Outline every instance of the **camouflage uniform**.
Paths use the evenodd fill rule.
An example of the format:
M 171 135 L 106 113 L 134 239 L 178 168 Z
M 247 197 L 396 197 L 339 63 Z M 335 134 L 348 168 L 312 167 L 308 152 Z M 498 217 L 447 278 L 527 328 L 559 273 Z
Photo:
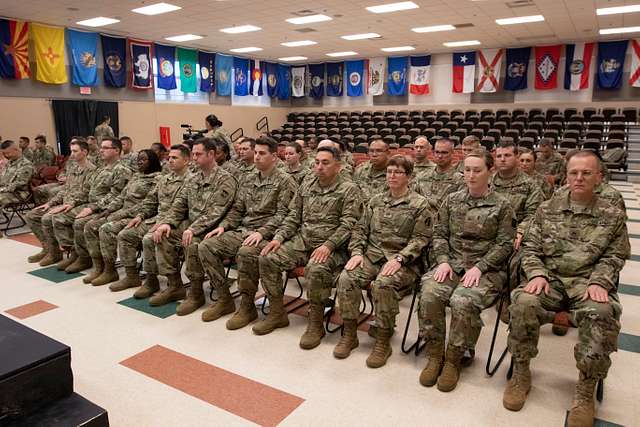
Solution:
M 132 151 L 126 154 L 123 153 L 121 158 L 124 163 L 131 169 L 136 172 L 138 169 L 137 160 L 138 162 L 138 152 Z
M 510 178 L 502 178 L 498 172 L 493 176 L 490 185 L 491 189 L 505 198 L 509 201 L 515 214 L 518 226 L 516 232 L 519 234 L 524 235 L 528 229 L 529 223 L 533 217 L 538 207 L 543 202 L 544 197 L 539 187 L 530 177 L 518 169 L 516 175 Z
M 419 310 L 419 317 L 421 324 L 421 334 L 432 348 L 443 347 L 446 334 L 445 315 L 445 307 L 448 302 L 452 313 L 449 338 L 449 346 L 464 350 L 474 348 L 482 328 L 481 311 L 492 304 L 496 300 L 507 277 L 504 265 L 512 251 L 515 234 L 515 217 L 509 202 L 493 190 L 481 198 L 472 198 L 466 188 L 446 197 L 440 208 L 437 221 L 434 228 L 433 249 L 437 265 L 448 263 L 453 271 L 453 279 L 447 279 L 439 284 L 433 277 L 437 267 L 422 276 Z M 477 287 L 467 288 L 461 286 L 461 280 L 465 272 L 475 266 L 483 273 Z
M 255 167 L 253 163 L 249 164 L 247 164 L 242 161 L 238 161 L 236 165 L 235 165 L 240 174 L 240 175 L 236 177 L 240 180 L 243 176 L 255 170 Z
M 343 270 L 339 277 L 337 292 L 341 316 L 345 320 L 358 320 L 361 297 L 361 290 L 367 288 L 371 282 L 377 323 L 381 328 L 390 329 L 395 328 L 395 319 L 399 311 L 398 303 L 402 294 L 408 289 L 413 289 L 419 276 L 419 266 L 415 261 L 420 260 L 422 251 L 427 245 L 431 237 L 433 220 L 438 208 L 422 196 L 412 191 L 395 200 L 389 191 L 375 195 L 365 206 L 362 217 L 354 228 L 348 248 L 352 257 L 358 255 L 363 257 L 363 264 L 350 271 Z M 399 254 L 404 260 L 400 269 L 393 276 L 383 276 L 380 271 L 385 263 L 395 259 Z
M 555 182 L 555 186 L 560 186 L 563 182 L 565 178 L 566 167 L 566 163 L 562 155 L 554 151 L 548 159 L 545 159 L 542 155 L 538 155 L 535 167 L 538 172 L 546 176 L 552 175 L 556 177 Z
M 555 312 L 569 310 L 571 323 L 579 328 L 579 341 L 573 349 L 578 369 L 589 378 L 605 378 L 610 365 L 610 353 L 617 350 L 617 340 L 620 328 L 621 305 L 616 290 L 617 280 L 626 260 L 630 257 L 630 244 L 623 212 L 597 196 L 588 206 L 572 206 L 569 193 L 556 195 L 540 206 L 524 241 L 522 268 L 527 281 L 543 276 L 549 283 L 549 294 L 532 295 L 523 291 L 525 284 L 512 292 L 511 323 L 508 345 L 515 362 L 527 362 L 538 354 L 537 347 L 540 325 L 554 321 Z M 583 298 L 589 284 L 598 284 L 609 292 L 609 303 L 601 303 Z
M 228 172 L 232 175 L 238 179 L 240 178 L 241 174 L 240 170 L 237 167 L 232 161 L 226 161 L 221 165 L 218 166 L 222 168 L 222 169 Z
M 87 157 L 89 161 L 97 167 L 101 167 L 102 165 L 102 160 L 100 154 L 100 152 L 98 148 L 97 148 L 93 150 L 90 149 Z
M 4 206 L 25 200 L 29 197 L 31 180 L 35 172 L 33 165 L 26 157 L 23 156 L 15 160 L 9 161 L 0 176 L 0 213 Z
M 384 193 L 389 189 L 386 180 L 386 168 L 379 170 L 374 169 L 370 160 L 357 168 L 354 173 L 353 180 L 359 187 L 362 193 L 362 200 L 367 201 L 376 194 Z
M 286 168 L 286 172 L 293 177 L 297 184 L 301 186 L 302 183 L 308 176 L 312 174 L 311 170 L 310 170 L 303 165 L 301 164 L 298 168 L 297 170 L 292 170 L 288 168 Z
M 27 159 L 27 160 L 32 161 L 33 157 L 33 151 L 30 147 L 26 147 L 26 148 L 22 150 L 22 156 Z
M 37 148 L 33 151 L 32 160 L 34 167 L 38 170 L 41 168 L 54 165 L 55 161 L 55 154 L 51 150 L 46 147 L 42 148 Z
M 594 193 L 600 198 L 606 201 L 610 204 L 619 209 L 624 213 L 626 218 L 626 205 L 624 199 L 622 195 L 616 188 L 611 185 L 607 183 L 602 182 L 594 189 Z M 557 190 L 557 195 L 566 195 L 570 192 L 568 184 L 566 185 Z
M 415 177 L 414 182 L 414 190 L 428 199 L 432 200 L 438 206 L 448 194 L 453 193 L 461 189 L 464 184 L 463 177 L 458 173 L 454 167 L 450 167 L 446 172 L 440 172 L 435 168 L 429 172 L 424 173 Z
M 97 143 L 99 146 L 102 140 L 102 139 L 108 137 L 115 138 L 115 135 L 112 128 L 109 125 L 105 124 L 100 124 L 95 128 L 94 133 L 95 138 L 96 137 Z
M 420 162 L 416 160 L 414 164 L 414 171 L 413 173 L 414 177 L 427 173 L 428 173 L 435 169 L 436 165 L 432 162 L 427 159 L 424 159 L 426 160 Z
M 464 159 L 461 159 L 456 165 L 455 169 L 459 174 L 464 175 Z
M 545 176 L 536 171 L 534 171 L 532 175 L 529 175 L 530 178 L 539 185 L 545 199 L 546 200 L 550 199 L 553 196 L 554 188 Z

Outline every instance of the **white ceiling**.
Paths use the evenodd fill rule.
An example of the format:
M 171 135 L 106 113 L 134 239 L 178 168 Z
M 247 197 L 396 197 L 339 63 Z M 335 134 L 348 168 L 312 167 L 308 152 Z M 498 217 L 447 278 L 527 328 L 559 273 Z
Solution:
M 421 8 L 385 14 L 376 14 L 366 11 L 364 7 L 397 1 L 391 0 L 163 0 L 182 7 L 179 11 L 153 16 L 139 15 L 129 10 L 162 0 L 113 0 L 107 1 L 83 0 L 0 0 L 0 16 L 63 26 L 81 28 L 74 22 L 99 16 L 119 18 L 121 22 L 94 30 L 117 35 L 131 36 L 162 42 L 164 37 L 188 33 L 203 35 L 204 39 L 179 45 L 229 53 L 229 49 L 252 46 L 262 47 L 263 51 L 247 55 L 255 58 L 272 60 L 281 57 L 303 55 L 314 61 L 331 60 L 325 53 L 352 50 L 359 53 L 358 57 L 388 56 L 379 48 L 410 45 L 417 49 L 409 54 L 448 52 L 455 50 L 443 47 L 442 42 L 478 39 L 483 45 L 471 48 L 511 47 L 593 40 L 609 40 L 635 36 L 634 34 L 619 36 L 598 36 L 598 28 L 640 26 L 640 13 L 613 15 L 596 17 L 595 8 L 640 3 L 640 0 L 533 0 L 523 7 L 508 7 L 512 3 L 527 3 L 527 0 L 414 0 Z M 284 21 L 304 10 L 326 14 L 335 18 L 331 21 L 304 25 L 293 25 Z M 544 14 L 545 22 L 505 26 L 496 25 L 495 18 Z M 472 27 L 443 32 L 420 34 L 409 31 L 415 27 L 448 24 L 456 24 L 472 23 Z M 260 26 L 262 31 L 233 35 L 220 33 L 221 28 L 247 24 Z M 382 39 L 353 41 L 342 40 L 340 35 L 374 32 L 382 34 Z M 293 48 L 282 47 L 279 43 L 306 39 L 317 41 L 317 45 Z M 302 33 L 294 30 L 310 27 L 314 32 Z

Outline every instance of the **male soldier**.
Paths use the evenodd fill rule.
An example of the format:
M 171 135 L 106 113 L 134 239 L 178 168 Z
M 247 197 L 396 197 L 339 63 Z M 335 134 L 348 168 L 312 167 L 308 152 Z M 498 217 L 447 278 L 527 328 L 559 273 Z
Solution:
M 325 147 L 330 147 L 335 148 L 340 156 L 341 169 L 339 173 L 342 178 L 351 182 L 353 178 L 354 169 L 352 164 L 347 161 L 342 156 L 342 145 L 339 143 L 328 139 L 324 139 L 318 144 L 318 148 Z M 315 156 L 312 165 L 315 169 Z
M 269 137 L 262 136 L 255 143 L 255 170 L 250 172 L 243 178 L 232 208 L 217 228 L 208 233 L 198 247 L 199 254 L 212 286 L 216 288 L 218 300 L 214 305 L 203 312 L 202 321 L 213 321 L 226 314 L 236 313 L 226 324 L 227 329 L 232 330 L 242 328 L 257 318 L 257 313 L 254 302 L 255 295 L 258 289 L 259 272 L 258 259 L 260 253 L 284 219 L 288 211 L 288 206 L 297 188 L 295 181 L 284 171 L 276 167 L 277 157 L 277 143 Z M 239 309 L 235 313 L 235 304 L 229 290 L 229 285 L 225 278 L 223 262 L 225 258 L 235 258 L 238 265 L 238 287 L 242 297 Z
M 86 139 L 89 149 L 89 153 L 88 157 L 89 161 L 97 167 L 99 167 L 102 165 L 101 162 L 100 149 L 98 146 L 97 140 L 95 136 L 88 136 Z M 79 139 L 83 139 L 82 137 L 76 137 Z
M 553 194 L 554 189 L 545 176 L 536 171 L 535 167 L 537 158 L 535 151 L 527 148 L 519 148 L 519 155 L 518 157 L 520 169 L 530 177 L 535 182 L 539 185 L 546 200 L 548 200 Z
M 479 149 L 481 146 L 479 138 L 473 135 L 469 135 L 464 138 L 461 143 L 462 149 L 463 159 L 457 163 L 456 169 L 460 174 L 464 174 L 464 158 L 469 154 L 475 150 Z
M 415 191 L 431 200 L 439 206 L 446 195 L 457 191 L 463 186 L 463 177 L 452 164 L 454 145 L 452 141 L 447 139 L 440 139 L 435 143 L 434 160 L 436 167 L 431 171 L 415 177 L 414 186 Z
M 62 189 L 46 203 L 38 206 L 29 212 L 26 216 L 26 220 L 33 232 L 43 245 L 43 250 L 39 253 L 29 257 L 27 261 L 31 263 L 39 262 L 42 267 L 57 263 L 63 258 L 59 247 L 70 249 L 74 244 L 72 231 L 56 229 L 54 234 L 53 219 L 58 216 L 65 216 L 70 225 L 87 201 L 90 180 L 96 167 L 87 161 L 88 148 L 86 142 L 74 140 L 70 144 L 70 157 L 74 162 L 74 167 L 67 172 L 67 179 Z
M 5 140 L 0 145 L 0 150 L 8 162 L 5 168 L 0 174 L 0 214 L 7 205 L 16 203 L 28 199 L 30 191 L 30 184 L 35 171 L 31 162 L 23 155 L 24 153 L 16 143 L 10 140 Z
M 94 131 L 94 135 L 97 139 L 97 143 L 100 144 L 103 138 L 107 137 L 112 138 L 116 138 L 112 128 L 110 126 L 110 116 L 104 116 L 102 122 L 96 127 Z
M 387 191 L 387 186 L 386 171 L 389 158 L 389 145 L 381 139 L 376 139 L 370 143 L 369 151 L 370 160 L 358 167 L 354 173 L 353 180 L 360 188 L 363 202 L 367 201 L 373 196 L 379 193 L 383 193 Z
M 530 359 L 536 356 L 540 325 L 553 321 L 555 312 L 569 310 L 571 324 L 579 328 L 577 343 L 574 350 L 579 376 L 572 406 L 567 419 L 567 426 L 592 426 L 594 419 L 594 388 L 599 379 L 605 378 L 611 364 L 610 353 L 616 351 L 622 308 L 616 290 L 618 276 L 630 254 L 630 244 L 623 212 L 597 196 L 593 191 L 601 179 L 599 159 L 590 151 L 582 151 L 572 157 L 567 166 L 569 193 L 556 195 L 540 206 L 523 243 L 524 256 L 521 267 L 527 280 L 512 293 L 511 320 L 508 345 L 514 362 L 514 373 L 504 392 L 503 401 L 505 408 L 516 411 L 522 409 L 531 386 Z
M 128 223 L 123 230 L 119 231 L 108 223 L 100 229 L 100 239 L 108 245 L 117 239 L 118 249 L 119 254 L 126 271 L 132 272 L 137 269 L 137 249 L 143 246 L 143 264 L 147 276 L 143 286 L 134 293 L 134 298 L 142 299 L 151 297 L 155 292 L 159 290 L 158 269 L 152 235 L 160 225 L 165 222 L 164 218 L 178 195 L 183 189 L 188 175 L 188 169 L 191 153 L 187 146 L 182 144 L 172 145 L 169 155 L 169 173 L 163 173 L 157 180 L 156 184 L 139 206 L 136 214 Z M 174 278 L 175 286 L 155 297 L 150 300 L 150 305 L 161 305 L 184 298 L 185 292 Z M 139 277 L 129 278 L 127 273 L 128 283 L 133 288 L 132 279 L 139 283 Z M 147 248 L 143 244 L 143 239 L 149 233 L 147 240 Z
M 29 138 L 25 136 L 21 136 L 20 138 L 19 136 L 19 148 L 21 149 L 22 153 L 22 154 L 27 160 L 32 161 L 33 157 L 33 150 L 29 147 L 30 143 L 30 139 Z
M 283 305 L 282 273 L 299 266 L 304 266 L 304 275 L 308 285 L 308 298 L 310 302 L 308 326 L 300 341 L 300 348 L 310 349 L 319 345 L 324 333 L 323 323 L 324 309 L 328 302 L 335 276 L 347 260 L 345 245 L 361 212 L 361 203 L 357 186 L 339 176 L 341 166 L 339 152 L 334 147 L 320 147 L 316 156 L 314 170 L 315 178 L 306 180 L 296 193 L 289 207 L 290 211 L 273 238 L 263 249 L 259 261 L 260 278 L 270 303 L 270 311 L 267 317 L 253 326 L 253 332 L 258 335 L 268 334 L 275 329 L 289 326 L 289 321 Z
M 398 313 L 400 296 L 414 286 L 420 273 L 417 263 L 431 236 L 432 218 L 437 212 L 436 206 L 410 189 L 409 185 L 413 171 L 413 163 L 402 155 L 391 157 L 386 168 L 386 178 L 389 189 L 372 197 L 365 206 L 363 215 L 353 230 L 348 249 L 352 256 L 339 277 L 337 293 L 341 316 L 344 322 L 343 334 L 333 353 L 336 358 L 346 358 L 359 344 L 357 336 L 357 322 L 362 291 L 373 281 L 372 289 L 377 323 L 376 342 L 367 361 L 367 366 L 374 368 L 383 366 L 391 353 L 390 339 L 395 327 L 395 320 Z
M 56 182 L 52 182 L 39 185 L 34 190 L 34 199 L 37 205 L 44 204 L 53 197 L 60 191 L 61 191 L 66 180 L 68 172 L 74 167 L 74 161 L 70 156 L 63 164 L 62 168 L 58 169 L 56 173 Z M 82 141 L 86 143 L 85 139 L 77 136 L 73 136 L 70 141 L 70 145 L 75 141 Z M 37 148 L 34 151 L 34 161 L 38 161 L 38 153 Z M 49 166 L 48 164 L 37 167 L 35 163 L 34 164 L 37 173 L 42 166 Z M 88 156 L 87 159 L 92 165 L 96 166 L 96 164 L 90 161 Z M 45 149 L 50 152 L 49 148 Z
M 566 167 L 566 163 L 564 159 L 553 147 L 554 141 L 550 138 L 544 138 L 540 141 L 539 148 L 539 154 L 536 163 L 536 170 L 547 177 L 551 177 L 553 184 L 557 187 L 561 185 L 565 178 L 564 176 Z
M 236 177 L 240 180 L 241 177 L 254 170 L 255 170 L 254 163 L 254 159 L 255 151 L 254 153 L 255 141 L 253 138 L 245 137 L 242 141 L 238 146 L 238 160 L 235 165 L 241 173 L 241 176 Z
M 137 170 L 137 165 L 138 153 L 132 149 L 133 145 L 132 139 L 128 136 L 124 136 L 119 139 L 122 145 L 122 159 L 133 171 Z
M 187 297 L 177 308 L 177 315 L 188 315 L 205 304 L 203 285 L 205 275 L 198 253 L 198 245 L 207 232 L 218 226 L 232 205 L 237 189 L 237 181 L 232 175 L 217 166 L 215 159 L 215 145 L 210 138 L 202 138 L 195 141 L 192 156 L 200 169 L 187 180 L 184 190 L 179 193 L 170 209 L 154 232 L 146 235 L 143 239 L 143 247 L 147 250 L 151 247 L 150 238 L 155 245 L 159 274 L 167 276 L 169 283 L 168 297 L 176 292 L 177 288 L 182 288 L 179 266 L 178 247 L 181 244 L 185 251 L 186 274 L 191 283 Z M 155 306 L 158 300 L 149 302 Z M 157 297 L 163 303 L 162 298 L 162 294 Z
M 415 178 L 417 176 L 429 172 L 434 169 L 436 165 L 428 159 L 428 155 L 431 150 L 431 146 L 429 142 L 426 137 L 421 136 L 415 139 L 414 145 L 413 152 L 415 160 L 413 177 Z
M 55 161 L 55 155 L 51 149 L 46 145 L 46 137 L 43 135 L 38 135 L 35 139 L 35 143 L 36 147 L 33 153 L 32 160 L 34 167 L 38 170 L 43 167 L 48 166 L 54 165 Z

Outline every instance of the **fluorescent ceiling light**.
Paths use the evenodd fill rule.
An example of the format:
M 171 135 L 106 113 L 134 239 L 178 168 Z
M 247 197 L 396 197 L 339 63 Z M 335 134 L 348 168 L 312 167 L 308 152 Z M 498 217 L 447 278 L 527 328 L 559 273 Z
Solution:
M 203 37 L 198 35 L 190 34 L 185 34 L 183 35 L 179 35 L 175 36 L 167 37 L 164 39 L 167 40 L 177 42 L 182 42 L 196 40 L 202 39 Z
M 326 15 L 320 14 L 315 14 L 317 15 L 312 15 L 301 17 L 286 19 L 287 22 L 298 25 L 305 24 L 320 22 L 332 20 L 332 18 Z
M 230 49 L 231 52 L 238 53 L 247 53 L 252 52 L 261 51 L 264 49 L 257 47 L 246 47 L 242 48 L 238 48 Z
M 300 41 L 288 42 L 281 43 L 282 46 L 289 47 L 297 47 L 313 45 L 317 44 L 317 42 L 309 40 L 304 40 Z
M 364 33 L 362 34 L 355 34 L 351 35 L 341 36 L 342 39 L 349 40 L 359 40 L 377 38 L 381 37 L 379 34 L 375 33 Z
M 640 4 L 636 4 L 638 5 L 633 5 L 614 7 L 600 8 L 596 9 L 596 14 L 600 16 L 604 15 L 619 14 L 625 13 L 640 12 Z
M 257 31 L 261 30 L 261 28 L 256 26 L 250 25 L 243 25 L 241 26 L 231 27 L 219 30 L 222 32 L 230 34 L 235 34 L 249 32 Z
M 451 25 L 438 25 L 434 26 L 420 27 L 412 28 L 411 31 L 418 33 L 428 33 L 432 32 L 449 31 L 454 30 L 457 28 L 455 26 Z
M 540 22 L 545 20 L 544 15 L 533 15 L 529 16 L 525 16 L 509 18 L 500 19 L 496 19 L 495 22 L 499 25 L 508 25 L 525 23 Z
M 471 40 L 467 41 L 449 42 L 447 42 L 443 43 L 444 46 L 449 47 L 459 47 L 463 46 L 480 45 L 480 41 L 476 40 Z
M 365 7 L 369 12 L 376 13 L 386 13 L 399 11 L 412 9 L 419 8 L 419 7 L 416 3 L 409 1 L 402 2 L 392 3 L 375 6 Z
M 156 15 L 170 12 L 182 9 L 180 6 L 177 6 L 162 2 L 147 6 L 134 9 L 132 9 L 132 12 L 138 13 L 146 15 Z
M 342 52 L 338 52 L 328 53 L 325 55 L 332 57 L 338 57 L 349 56 L 358 55 L 358 53 L 353 51 L 346 51 Z
M 81 21 L 76 22 L 76 24 L 84 26 L 95 27 L 103 26 L 112 24 L 120 22 L 118 19 L 114 19 L 105 17 L 97 17 L 95 18 L 89 19 Z
M 617 34 L 640 32 L 640 26 L 635 26 L 637 27 L 624 27 L 616 28 L 600 29 L 599 32 L 600 35 Z
M 415 48 L 411 46 L 400 46 L 398 47 L 393 47 L 385 48 L 381 48 L 381 51 L 388 52 L 395 52 L 408 51 L 415 50 Z
M 291 57 L 286 57 L 278 58 L 279 61 L 289 62 L 294 61 L 307 60 L 307 57 L 301 56 L 293 56 Z

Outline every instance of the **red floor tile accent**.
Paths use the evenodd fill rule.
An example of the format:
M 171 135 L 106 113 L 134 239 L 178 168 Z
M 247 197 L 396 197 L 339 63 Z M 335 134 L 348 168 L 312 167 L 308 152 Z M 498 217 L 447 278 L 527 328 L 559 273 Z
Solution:
M 34 246 L 38 247 L 42 247 L 42 246 L 40 242 L 33 233 L 22 233 L 24 234 L 20 234 L 12 236 L 8 236 L 9 239 Z
M 121 362 L 120 364 L 158 381 L 245 419 L 263 426 L 276 426 L 281 422 L 302 403 L 304 399 L 217 367 L 159 345 L 156 345 Z
M 55 305 L 42 300 L 39 300 L 34 302 L 16 307 L 5 311 L 7 313 L 19 319 L 25 319 L 45 312 L 59 307 Z

